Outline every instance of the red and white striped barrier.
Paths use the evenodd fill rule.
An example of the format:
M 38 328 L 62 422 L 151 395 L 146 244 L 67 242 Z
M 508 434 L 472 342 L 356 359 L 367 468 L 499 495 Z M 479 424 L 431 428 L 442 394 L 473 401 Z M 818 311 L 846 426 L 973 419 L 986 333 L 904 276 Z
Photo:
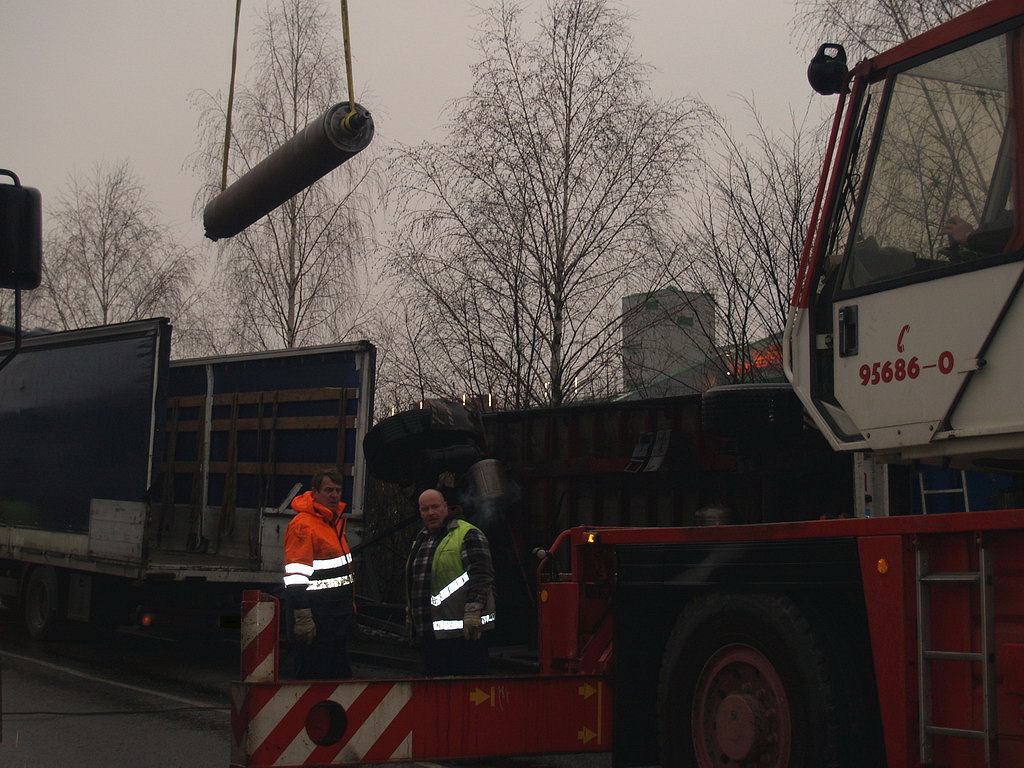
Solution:
M 422 678 L 411 680 L 291 682 L 272 684 L 235 684 L 232 688 L 233 712 L 232 768 L 305 768 L 309 766 L 342 766 L 524 754 L 599 752 L 611 749 L 611 697 L 603 678 L 521 676 L 501 678 Z
M 412 755 L 413 714 L 410 706 L 411 682 L 347 682 L 341 683 L 285 683 L 233 692 L 233 718 L 246 726 L 235 732 L 231 765 L 249 768 L 263 767 L 356 765 L 368 762 L 407 761 Z
M 243 682 L 249 683 L 278 681 L 279 676 L 279 653 L 280 607 L 279 601 L 271 595 L 255 590 L 243 591 L 241 626 L 241 678 Z
M 602 676 L 546 676 L 422 678 L 402 680 L 280 681 L 278 664 L 279 602 L 272 597 L 252 590 L 243 596 L 242 647 L 242 682 L 232 684 L 232 768 L 299 768 L 371 764 L 525 754 L 603 752 L 611 749 L 612 696 Z

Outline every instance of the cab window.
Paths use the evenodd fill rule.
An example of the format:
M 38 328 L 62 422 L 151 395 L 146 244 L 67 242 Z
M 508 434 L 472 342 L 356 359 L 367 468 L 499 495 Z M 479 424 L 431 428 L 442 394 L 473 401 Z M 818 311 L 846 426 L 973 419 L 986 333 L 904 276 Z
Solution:
M 1004 252 L 1013 232 L 1013 175 L 1016 138 L 1009 110 L 1008 35 L 1001 35 L 903 71 L 894 79 L 856 224 L 849 240 L 842 289 L 846 292 L 929 278 L 983 264 L 986 257 Z

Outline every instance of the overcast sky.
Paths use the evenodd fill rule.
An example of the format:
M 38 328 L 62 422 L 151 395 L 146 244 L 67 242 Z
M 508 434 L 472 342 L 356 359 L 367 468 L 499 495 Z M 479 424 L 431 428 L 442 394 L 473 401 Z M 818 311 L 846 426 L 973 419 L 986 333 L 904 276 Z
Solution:
M 197 181 L 183 165 L 195 146 L 197 116 L 188 99 L 193 90 L 226 91 L 230 68 L 230 49 L 235 2 L 229 0 L 0 0 L 0 167 L 15 171 L 26 185 L 41 189 L 45 215 L 71 174 L 88 174 L 95 162 L 130 159 L 164 220 L 181 233 L 185 245 L 203 244 L 201 220 L 190 213 Z M 655 69 L 651 85 L 658 98 L 697 96 L 735 120 L 743 115 L 736 96 L 753 97 L 771 125 L 788 123 L 789 108 L 802 112 L 810 95 L 804 72 L 813 50 L 796 50 L 792 38 L 793 0 L 629 0 L 635 51 Z M 475 16 L 467 0 L 348 0 L 357 98 L 374 113 L 377 143 L 395 141 L 409 143 L 438 138 L 444 103 L 468 91 Z M 249 66 L 254 24 L 265 0 L 244 0 L 242 14 L 240 73 Z M 323 0 L 327 8 L 341 29 L 339 0 Z

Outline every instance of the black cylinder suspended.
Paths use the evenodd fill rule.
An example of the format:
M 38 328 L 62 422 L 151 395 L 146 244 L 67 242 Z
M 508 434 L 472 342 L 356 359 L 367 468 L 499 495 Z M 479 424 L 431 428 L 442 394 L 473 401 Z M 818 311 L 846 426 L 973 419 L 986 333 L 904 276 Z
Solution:
M 205 236 L 213 240 L 232 237 L 309 186 L 368 146 L 373 136 L 374 128 L 371 114 L 359 104 L 355 104 L 355 112 L 349 117 L 349 101 L 335 105 L 216 196 L 205 207 L 203 217 Z

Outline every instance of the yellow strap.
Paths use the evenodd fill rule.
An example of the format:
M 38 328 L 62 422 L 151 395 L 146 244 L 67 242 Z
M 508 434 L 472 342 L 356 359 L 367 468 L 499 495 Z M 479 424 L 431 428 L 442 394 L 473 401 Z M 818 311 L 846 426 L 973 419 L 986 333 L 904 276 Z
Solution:
M 341 8 L 344 50 L 349 100 L 349 112 L 345 119 L 346 126 L 349 118 L 355 114 L 355 101 L 352 69 L 350 40 L 348 16 L 348 5 L 347 0 L 341 0 Z
M 237 61 L 237 48 L 241 0 L 236 0 L 236 4 L 232 52 L 231 69 L 226 119 L 226 121 L 222 171 L 221 191 L 224 191 L 227 185 L 227 176 L 230 142 L 235 81 Z
M 237 53 L 241 0 L 236 0 L 230 81 L 227 108 L 222 168 L 221 191 L 226 190 L 234 95 L 237 64 Z M 349 111 L 342 124 L 348 129 L 350 118 L 356 114 L 350 43 L 347 0 L 341 0 L 341 7 L 345 61 L 349 100 Z

